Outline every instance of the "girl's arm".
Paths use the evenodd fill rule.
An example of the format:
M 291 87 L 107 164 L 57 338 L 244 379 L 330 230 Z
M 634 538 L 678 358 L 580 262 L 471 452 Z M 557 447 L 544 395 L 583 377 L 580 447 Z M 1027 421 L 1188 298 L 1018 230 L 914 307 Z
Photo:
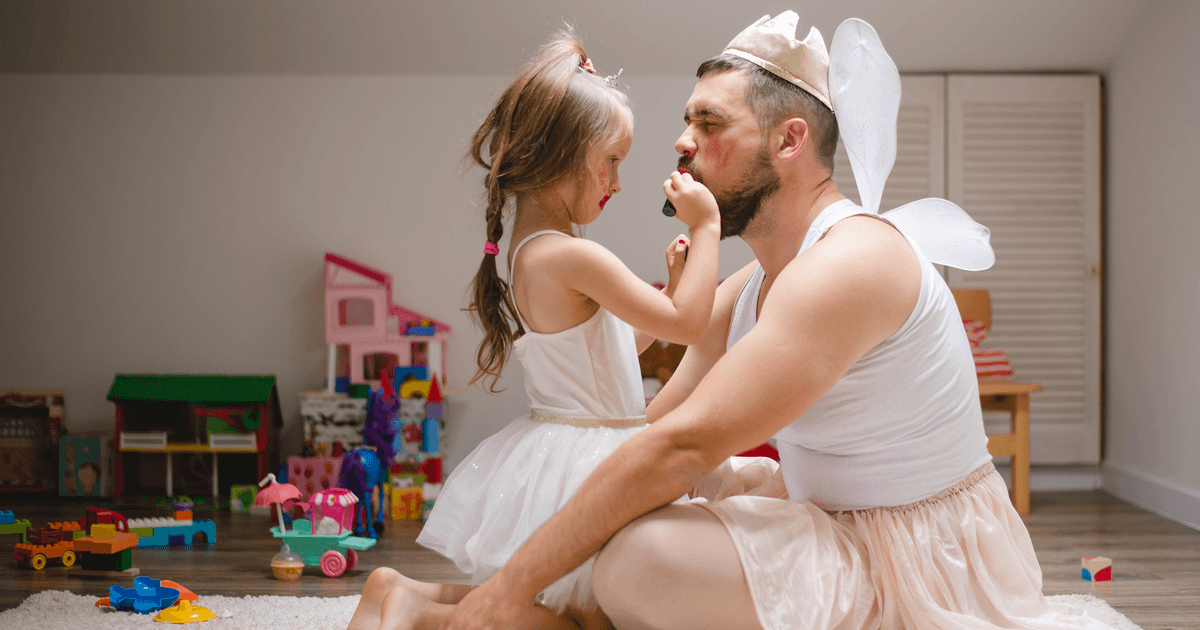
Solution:
M 673 298 L 674 293 L 685 263 L 689 239 L 681 234 L 668 245 L 665 254 L 668 271 L 668 282 L 660 292 L 669 298 Z M 644 331 L 635 329 L 635 343 L 639 356 L 655 341 L 656 337 Z
M 737 297 L 757 265 L 757 261 L 753 261 L 721 283 L 717 290 L 713 312 L 703 338 L 699 342 L 688 347 L 681 362 L 662 389 L 647 408 L 647 420 L 652 423 L 681 404 L 692 392 L 709 371 L 725 353 L 732 316 Z
M 571 256 L 563 258 L 562 278 L 566 286 L 587 296 L 635 328 L 656 338 L 690 346 L 702 338 L 711 314 L 717 282 L 720 224 L 716 201 L 707 188 L 692 179 L 690 174 L 674 172 L 663 188 L 677 211 L 677 216 L 692 229 L 687 258 L 673 295 L 665 295 L 633 274 L 616 256 L 599 244 L 581 239 L 566 245 L 572 248 Z

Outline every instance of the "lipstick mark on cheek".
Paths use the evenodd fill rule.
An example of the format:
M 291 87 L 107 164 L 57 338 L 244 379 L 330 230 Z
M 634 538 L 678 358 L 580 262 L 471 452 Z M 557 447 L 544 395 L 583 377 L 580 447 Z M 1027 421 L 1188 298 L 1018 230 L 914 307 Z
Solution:
M 714 149 L 718 157 L 718 167 L 722 172 L 729 166 L 732 156 L 731 142 L 723 142 L 717 139 L 714 143 Z

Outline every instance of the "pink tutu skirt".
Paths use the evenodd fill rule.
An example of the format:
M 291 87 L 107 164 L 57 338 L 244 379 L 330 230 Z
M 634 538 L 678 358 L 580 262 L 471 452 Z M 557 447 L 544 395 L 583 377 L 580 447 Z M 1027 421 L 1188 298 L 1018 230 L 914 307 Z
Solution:
M 1065 629 L 1109 630 L 1110 626 L 1090 617 L 1081 609 L 1048 602 L 1041 593 L 1041 572 L 1026 528 L 1010 502 L 1005 484 L 990 462 L 933 497 L 908 505 L 827 513 L 809 502 L 798 503 L 788 500 L 778 475 L 768 477 L 761 462 L 723 465 L 700 491 L 713 501 L 696 501 L 722 520 L 735 544 L 764 630 L 836 630 Z

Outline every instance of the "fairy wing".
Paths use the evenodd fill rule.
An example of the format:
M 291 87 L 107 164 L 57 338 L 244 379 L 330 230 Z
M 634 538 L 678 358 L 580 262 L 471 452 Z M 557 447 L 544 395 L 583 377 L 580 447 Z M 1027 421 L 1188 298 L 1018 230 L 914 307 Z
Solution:
M 878 213 L 884 185 L 896 159 L 896 131 L 901 92 L 901 85 L 898 70 L 884 49 L 874 29 L 862 20 L 851 18 L 840 24 L 831 42 L 828 79 L 831 97 L 841 136 L 851 164 L 863 208 L 873 213 Z
M 922 253 L 932 262 L 968 271 L 981 271 L 989 268 L 995 263 L 995 256 L 990 243 L 990 232 L 988 228 L 974 221 L 956 204 L 942 198 L 925 198 L 886 212 L 879 215 L 891 223 L 902 233 L 917 243 Z

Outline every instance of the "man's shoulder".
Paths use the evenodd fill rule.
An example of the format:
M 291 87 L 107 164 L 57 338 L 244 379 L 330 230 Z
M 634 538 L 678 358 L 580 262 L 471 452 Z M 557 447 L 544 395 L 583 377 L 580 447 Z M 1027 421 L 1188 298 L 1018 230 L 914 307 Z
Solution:
M 857 301 L 861 299 L 908 302 L 914 301 L 921 284 L 921 269 L 919 260 L 911 245 L 895 227 L 873 215 L 855 215 L 839 221 L 818 241 L 794 259 L 781 274 L 775 286 L 789 292 L 799 292 L 807 296 L 806 302 L 813 299 L 839 301 L 846 299 Z
M 832 225 L 821 238 L 793 262 L 801 266 L 814 263 L 832 263 L 851 272 L 856 268 L 876 268 L 880 265 L 895 264 L 905 260 L 915 260 L 915 253 L 905 237 L 890 223 L 874 214 L 860 214 L 847 217 Z

